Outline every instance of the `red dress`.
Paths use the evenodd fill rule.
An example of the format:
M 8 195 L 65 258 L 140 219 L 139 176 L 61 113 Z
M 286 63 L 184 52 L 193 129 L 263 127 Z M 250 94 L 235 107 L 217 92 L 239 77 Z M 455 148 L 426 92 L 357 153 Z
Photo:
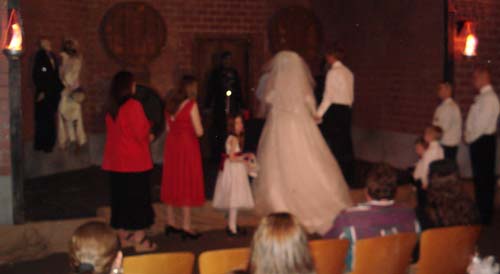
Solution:
M 196 101 L 190 100 L 178 112 L 175 117 L 167 114 L 168 131 L 165 143 L 162 184 L 161 189 L 161 200 L 166 204 L 178 207 L 187 206 L 193 207 L 203 205 L 205 201 L 204 192 L 204 184 L 201 155 L 199 141 L 192 122 L 190 113 Z

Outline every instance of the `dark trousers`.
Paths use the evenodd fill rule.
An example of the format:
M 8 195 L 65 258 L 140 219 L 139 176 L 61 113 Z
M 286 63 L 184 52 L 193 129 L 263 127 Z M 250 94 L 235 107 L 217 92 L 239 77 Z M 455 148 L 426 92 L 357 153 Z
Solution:
M 493 215 L 496 180 L 495 170 L 496 162 L 496 135 L 483 135 L 474 142 L 470 144 L 470 157 L 474 180 L 476 202 L 480 212 L 481 218 L 483 224 L 490 224 Z
M 131 172 L 127 173 L 109 172 L 109 176 L 111 189 L 111 226 L 116 229 L 133 230 L 142 230 L 151 226 L 154 222 L 154 213 L 151 202 L 151 195 L 150 180 L 151 170 L 144 172 Z
M 320 128 L 325 139 L 332 152 L 339 164 L 345 179 L 349 186 L 353 186 L 354 182 L 354 157 L 352 139 L 351 129 L 352 111 L 350 107 L 345 105 L 332 104 L 323 117 L 323 121 Z
M 444 152 L 445 159 L 450 160 L 456 162 L 457 160 L 458 146 L 448 146 L 442 145 Z
M 59 99 L 46 96 L 46 98 L 39 102 L 35 102 L 35 109 L 34 122 L 35 126 L 34 139 L 34 150 L 41 150 L 47 152 L 51 152 L 55 145 L 57 137 L 56 122 L 56 115 L 58 107 Z
M 215 111 L 214 113 L 210 136 L 211 142 L 211 157 L 213 162 L 219 163 L 222 154 L 225 153 L 225 145 L 227 137 L 227 116 L 225 112 Z

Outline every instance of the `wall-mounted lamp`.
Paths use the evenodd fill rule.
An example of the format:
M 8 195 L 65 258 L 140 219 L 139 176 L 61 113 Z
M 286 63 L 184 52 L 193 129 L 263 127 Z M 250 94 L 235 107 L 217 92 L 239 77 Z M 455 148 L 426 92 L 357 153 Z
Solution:
M 477 55 L 478 39 L 475 32 L 475 25 L 470 21 L 462 21 L 457 23 L 457 37 L 461 45 L 464 45 L 459 48 L 462 54 L 467 57 L 473 57 Z
M 18 13 L 15 9 L 12 9 L 10 13 L 9 19 L 7 27 L 7 31 L 5 35 L 5 39 L 3 45 L 3 50 L 4 54 L 8 57 L 12 59 L 18 59 L 21 54 L 22 54 L 23 50 L 23 31 L 21 22 L 20 17 Z

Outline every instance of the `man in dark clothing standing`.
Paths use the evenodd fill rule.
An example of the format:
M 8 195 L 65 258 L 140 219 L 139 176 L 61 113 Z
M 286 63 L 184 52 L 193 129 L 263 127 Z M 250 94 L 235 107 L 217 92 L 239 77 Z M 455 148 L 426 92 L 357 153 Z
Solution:
M 47 39 L 40 39 L 40 48 L 35 57 L 33 71 L 33 80 L 36 88 L 35 97 L 35 126 L 34 149 L 43 151 L 47 153 L 51 153 L 56 142 L 56 116 L 60 99 L 60 94 L 63 88 L 62 84 L 59 77 L 59 66 L 57 59 L 52 51 L 51 42 Z
M 212 118 L 213 130 L 211 138 L 212 156 L 214 159 L 218 160 L 220 156 L 225 150 L 225 144 L 227 132 L 227 119 L 229 115 L 239 113 L 244 106 L 239 75 L 237 70 L 232 65 L 232 54 L 229 52 L 224 52 L 221 56 L 221 65 L 213 70 L 208 81 L 208 92 L 205 107 L 212 110 Z

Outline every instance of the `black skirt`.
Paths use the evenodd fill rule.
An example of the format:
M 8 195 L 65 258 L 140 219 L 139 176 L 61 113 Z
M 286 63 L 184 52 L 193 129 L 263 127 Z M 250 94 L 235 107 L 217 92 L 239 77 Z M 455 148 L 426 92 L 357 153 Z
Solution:
M 109 172 L 109 176 L 111 188 L 111 226 L 116 229 L 133 230 L 140 230 L 148 228 L 154 223 L 154 213 L 151 202 L 151 198 L 150 179 L 151 171 L 135 173 L 127 173 Z

